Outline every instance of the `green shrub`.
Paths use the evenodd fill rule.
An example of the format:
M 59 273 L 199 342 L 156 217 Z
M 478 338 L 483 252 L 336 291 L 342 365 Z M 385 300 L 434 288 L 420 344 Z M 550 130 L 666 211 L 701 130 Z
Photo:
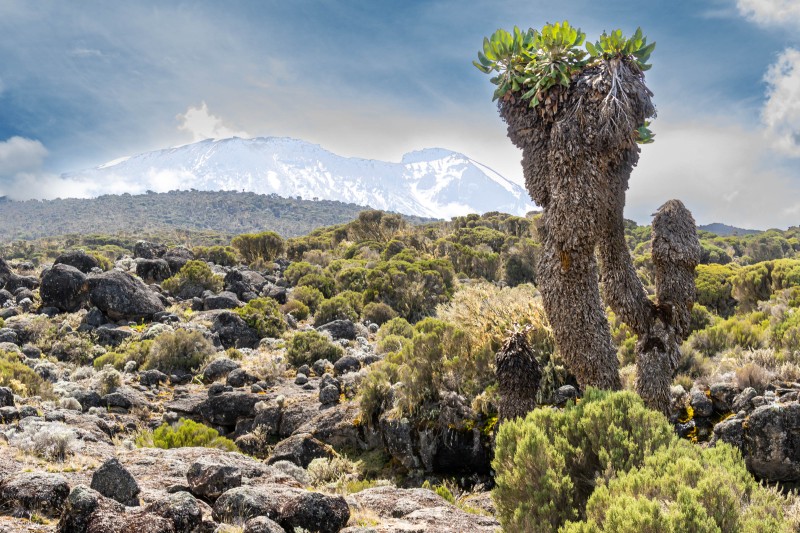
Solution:
M 766 328 L 770 325 L 763 313 L 756 312 L 745 315 L 737 315 L 717 323 L 705 329 L 692 333 L 688 340 L 689 345 L 707 356 L 712 357 L 723 351 L 737 347 L 752 350 L 765 347 L 767 342 Z
M 381 326 L 377 334 L 378 340 L 391 335 L 398 335 L 409 339 L 413 337 L 414 329 L 412 325 L 405 319 L 401 317 L 397 317 L 388 321 Z
M 97 375 L 97 378 L 101 395 L 105 395 L 113 392 L 122 384 L 122 378 L 119 372 L 112 365 L 105 365 Z
M 220 437 L 218 432 L 212 428 L 188 419 L 181 419 L 175 425 L 163 424 L 152 432 L 144 432 L 137 437 L 136 445 L 140 447 L 153 447 L 165 449 L 184 447 L 196 447 L 215 448 L 230 451 L 238 451 L 234 442 L 224 437 Z
M 287 326 L 285 318 L 277 301 L 271 298 L 257 298 L 250 301 L 243 307 L 237 309 L 237 313 L 244 319 L 248 326 L 255 330 L 261 338 L 268 337 L 277 338 L 286 330 Z
M 204 337 L 201 332 L 179 329 L 173 332 L 162 333 L 153 341 L 146 359 L 143 365 L 143 369 L 157 369 L 168 374 L 176 371 L 196 372 L 216 350 L 211 342 Z
M 364 291 L 367 287 L 367 277 L 368 271 L 366 268 L 355 266 L 357 267 L 346 268 L 338 272 L 335 277 L 337 290 L 342 291 L 350 290 L 358 292 Z
M 308 286 L 300 286 L 293 289 L 291 294 L 291 298 L 301 302 L 307 306 L 311 314 L 315 313 L 319 305 L 325 298 L 323 294 L 316 288 Z
M 262 233 L 252 234 L 244 234 L 236 236 L 231 242 L 231 245 L 237 249 L 247 263 L 252 263 L 258 260 L 269 262 L 273 261 L 277 257 L 285 251 L 285 242 L 278 234 L 272 231 L 267 231 Z
M 589 389 L 578 405 L 570 403 L 563 411 L 537 409 L 526 417 L 501 424 L 497 435 L 494 465 L 497 485 L 493 495 L 501 524 L 506 531 L 534 532 L 559 531 L 563 533 L 613 532 L 628 533 L 642 532 L 727 531 L 792 531 L 781 509 L 786 502 L 778 493 L 760 486 L 748 472 L 738 451 L 724 442 L 704 449 L 676 437 L 665 416 L 645 408 L 640 398 L 631 392 L 612 392 Z
M 785 500 L 779 494 L 758 484 L 748 472 L 738 450 L 727 444 L 719 442 L 715 447 L 701 448 L 684 440 L 677 440 L 646 458 L 641 468 L 621 472 L 608 480 L 600 479 L 597 487 L 587 502 L 585 522 L 568 524 L 562 529 L 563 533 L 594 531 L 637 532 L 641 531 L 666 532 L 724 532 L 793 531 L 782 510 Z
M 361 416 L 362 422 L 369 427 L 375 427 L 381 413 L 393 409 L 394 405 L 389 403 L 391 397 L 392 385 L 398 381 L 398 374 L 399 366 L 391 357 L 387 358 L 370 366 L 370 371 L 362 382 L 358 392 L 358 400 L 362 415 Z
M 335 320 L 347 320 L 356 321 L 358 318 L 358 314 L 352 305 L 351 300 L 341 295 L 325 300 L 320 304 L 314 317 L 314 325 L 317 327 Z
M 105 255 L 101 253 L 96 251 L 91 251 L 93 252 L 89 252 L 89 255 L 96 259 L 99 265 L 99 268 L 105 271 L 110 271 L 113 267 L 113 262 Z
M 290 264 L 284 272 L 283 276 L 291 286 L 297 285 L 300 279 L 309 274 L 321 274 L 323 269 L 319 266 L 305 261 L 298 261 Z
M 118 370 L 122 370 L 128 361 L 136 361 L 137 367 L 141 367 L 149 355 L 153 340 L 145 340 L 143 341 L 134 341 L 123 345 L 94 359 L 93 364 L 94 368 L 98 370 L 103 369 L 106 365 L 110 365 Z
M 236 266 L 238 262 L 235 249 L 231 247 L 215 246 L 206 247 L 202 246 L 198 246 L 192 250 L 195 257 L 221 266 Z
M 695 304 L 692 308 L 690 314 L 690 332 L 703 330 L 713 324 L 717 317 L 703 305 L 699 304 Z
M 90 363 L 92 356 L 92 349 L 94 345 L 89 339 L 80 334 L 72 334 L 63 336 L 51 345 L 50 355 L 63 362 L 69 362 L 81 365 Z
M 493 495 L 497 508 L 497 516 L 506 531 L 555 531 L 567 521 L 579 519 L 595 485 L 597 476 L 609 476 L 641 466 L 647 456 L 676 439 L 671 426 L 663 415 L 647 409 L 640 398 L 632 392 L 612 392 L 587 389 L 585 396 L 577 405 L 570 402 L 564 410 L 536 409 L 525 418 L 508 421 L 500 426 L 496 439 L 496 449 L 493 467 L 496 473 L 496 486 Z
M 320 359 L 324 359 L 333 362 L 337 361 L 344 353 L 343 349 L 339 346 L 330 341 L 328 337 L 323 334 L 313 330 L 297 332 L 291 339 L 287 351 L 287 359 L 289 363 L 296 367 L 306 364 L 310 365 Z
M 349 303 L 350 307 L 355 311 L 357 315 L 360 315 L 363 310 L 364 306 L 364 297 L 363 293 L 350 290 L 346 290 L 339 293 L 334 297 L 341 298 Z
M 222 290 L 223 286 L 223 280 L 218 276 L 214 274 L 208 264 L 202 261 L 197 260 L 187 261 L 177 274 L 164 281 L 162 285 L 163 288 L 179 298 L 186 299 L 200 296 L 206 289 L 216 293 Z
M 719 315 L 725 317 L 731 316 L 735 312 L 736 302 L 732 295 L 732 284 L 730 280 L 737 270 L 730 266 L 717 264 L 700 265 L 696 269 L 696 302 L 709 308 Z
M 292 299 L 282 306 L 282 311 L 286 314 L 291 314 L 296 319 L 300 321 L 305 320 L 309 316 L 310 312 L 309 307 L 301 301 L 294 299 Z
M 771 345 L 777 349 L 782 349 L 791 354 L 795 352 L 800 352 L 800 309 L 792 309 L 785 313 L 781 321 L 774 325 L 771 332 Z
M 399 352 L 405 345 L 409 343 L 410 339 L 406 337 L 398 335 L 386 335 L 376 342 L 376 353 L 383 354 L 394 352 Z
M 397 313 L 389 306 L 381 302 L 371 302 L 364 306 L 362 313 L 362 318 L 369 323 L 374 323 L 380 326 L 392 319 L 397 317 Z
M 333 278 L 325 274 L 307 274 L 299 279 L 297 283 L 298 286 L 309 286 L 318 289 L 326 299 L 332 297 L 335 291 L 335 282 Z
M 54 397 L 50 383 L 44 380 L 29 367 L 20 361 L 17 355 L 0 351 L 0 386 L 7 387 L 11 389 L 15 394 L 22 396 L 40 396 L 45 399 L 52 399 Z
M 391 259 L 399 253 L 406 249 L 406 244 L 398 239 L 393 239 L 387 243 L 381 255 L 381 258 L 386 261 Z
M 422 259 L 407 250 L 398 254 L 388 261 L 382 261 L 369 271 L 367 278 L 368 284 L 364 300 L 368 302 L 382 302 L 390 306 L 401 316 L 411 321 L 416 321 L 433 314 L 437 305 L 448 301 L 453 292 L 455 275 L 450 261 L 443 259 Z

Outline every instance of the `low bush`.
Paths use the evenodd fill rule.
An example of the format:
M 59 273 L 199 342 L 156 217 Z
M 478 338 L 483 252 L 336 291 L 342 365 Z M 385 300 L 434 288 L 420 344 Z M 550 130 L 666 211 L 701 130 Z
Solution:
M 316 360 L 323 359 L 333 362 L 337 361 L 344 353 L 343 349 L 339 346 L 330 341 L 328 337 L 323 334 L 313 330 L 297 332 L 291 339 L 287 351 L 287 361 L 295 367 L 299 367 L 305 364 L 312 365 Z
M 216 293 L 221 291 L 223 287 L 223 281 L 220 276 L 214 274 L 208 264 L 203 261 L 195 260 L 190 260 L 182 267 L 179 272 L 162 283 L 163 288 L 179 298 L 186 299 L 200 296 L 204 291 L 209 290 Z
M 212 343 L 199 332 L 180 329 L 175 331 L 163 333 L 154 339 L 142 369 L 157 369 L 163 372 L 168 373 L 179 371 L 196 372 L 216 350 Z
M 255 330 L 260 338 L 270 337 L 271 338 L 277 338 L 286 330 L 287 326 L 285 318 L 277 301 L 271 298 L 257 298 L 249 301 L 244 307 L 237 309 L 237 313 L 244 319 L 248 326 Z
M 163 424 L 152 432 L 148 431 L 142 432 L 136 439 L 136 445 L 140 447 L 153 447 L 165 449 L 184 447 L 196 447 L 215 448 L 230 451 L 239 451 L 234 442 L 229 439 L 219 436 L 218 432 L 212 428 L 188 419 L 181 419 L 175 425 Z
M 389 320 L 381 326 L 377 334 L 378 341 L 390 335 L 398 335 L 409 339 L 413 337 L 414 330 L 413 326 L 404 318 L 398 317 Z
M 45 399 L 52 399 L 54 396 L 50 383 L 44 380 L 28 366 L 21 362 L 17 355 L 0 351 L 0 386 L 7 387 L 11 389 L 15 394 L 22 396 L 40 396 Z
M 236 250 L 232 247 L 216 246 L 204 247 L 206 246 L 199 246 L 192 249 L 194 257 L 222 266 L 236 266 L 238 262 L 236 254 Z
M 332 297 L 335 291 L 335 282 L 333 278 L 328 275 L 315 273 L 313 274 L 308 274 L 299 279 L 297 283 L 298 287 L 304 286 L 313 287 L 320 291 L 325 298 L 329 298 Z
M 114 351 L 110 351 L 94 359 L 93 364 L 94 368 L 99 370 L 104 368 L 107 364 L 118 370 L 123 370 L 125 365 L 129 361 L 135 361 L 138 367 L 144 364 L 145 360 L 148 358 L 153 341 L 151 340 L 146 340 L 142 341 L 135 341 L 124 344 L 118 347 Z
M 231 245 L 237 249 L 247 263 L 252 263 L 258 260 L 269 262 L 273 261 L 277 257 L 285 251 L 285 242 L 275 231 L 266 231 L 255 234 L 242 234 L 235 237 L 231 240 Z
M 12 430 L 8 438 L 10 444 L 26 452 L 50 461 L 62 462 L 75 453 L 82 447 L 82 443 L 77 437 L 75 430 L 60 422 L 49 423 L 41 422 L 32 422 L 22 431 Z
M 392 319 L 397 317 L 397 313 L 389 306 L 381 302 L 371 302 L 364 306 L 362 313 L 362 318 L 367 322 L 376 324 L 380 326 Z
M 330 483 L 341 481 L 358 473 L 358 468 L 356 464 L 343 456 L 337 456 L 329 458 L 319 458 L 313 459 L 306 469 L 312 485 L 318 487 Z
M 51 345 L 50 355 L 63 362 L 71 362 L 79 365 L 88 364 L 92 359 L 92 349 L 94 345 L 89 339 L 79 334 L 72 334 L 63 336 Z
M 301 321 L 307 319 L 310 313 L 309 307 L 301 301 L 294 299 L 292 299 L 282 306 L 282 311 L 286 314 L 290 314 L 296 319 Z
M 308 286 L 302 286 L 292 289 L 291 298 L 305 304 L 309 309 L 309 313 L 315 313 L 319 305 L 324 299 L 324 295 L 316 288 Z
M 381 338 L 376 344 L 376 353 L 381 354 L 385 354 L 393 352 L 399 352 L 404 346 L 410 342 L 409 338 L 398 335 L 388 335 Z
M 323 301 L 319 306 L 314 316 L 314 322 L 315 328 L 335 320 L 346 320 L 357 321 L 358 315 L 352 304 L 352 300 L 342 295 L 338 295 L 334 297 Z
M 758 484 L 749 474 L 738 451 L 722 442 L 713 448 L 702 449 L 676 437 L 667 419 L 659 413 L 648 410 L 636 394 L 629 392 L 612 392 L 589 389 L 578 404 L 569 403 L 564 410 L 536 409 L 523 418 L 501 424 L 497 436 L 494 466 L 497 485 L 493 493 L 499 520 L 505 530 L 530 532 L 559 531 L 567 532 L 710 531 L 789 531 L 781 510 L 782 498 Z
M 589 389 L 579 404 L 567 404 L 565 410 L 535 409 L 526 418 L 509 421 L 500 426 L 497 436 L 496 454 L 493 462 L 497 486 L 493 495 L 501 523 L 506 530 L 521 531 L 555 531 L 567 521 L 579 519 L 596 482 L 596 476 L 610 476 L 617 472 L 640 466 L 646 457 L 674 439 L 672 428 L 663 416 L 646 408 L 638 396 L 629 392 L 612 393 Z
M 122 380 L 120 373 L 112 365 L 107 365 L 96 375 L 101 396 L 114 392 L 121 384 Z
M 723 351 L 738 347 L 745 349 L 753 350 L 765 347 L 768 341 L 766 331 L 769 326 L 769 321 L 763 312 L 754 312 L 746 315 L 737 315 L 718 322 L 702 330 L 692 333 L 688 340 L 690 346 L 707 356 L 712 357 Z
M 300 279 L 309 274 L 321 274 L 323 269 L 319 266 L 305 261 L 297 261 L 289 265 L 284 272 L 284 277 L 291 286 L 297 285 Z

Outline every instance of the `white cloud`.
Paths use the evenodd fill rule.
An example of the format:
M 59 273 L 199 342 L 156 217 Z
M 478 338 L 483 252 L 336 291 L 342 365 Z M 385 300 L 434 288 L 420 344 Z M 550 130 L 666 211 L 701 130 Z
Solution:
M 748 228 L 786 227 L 797 224 L 800 193 L 800 182 L 785 169 L 775 165 L 764 156 L 769 153 L 767 139 L 757 130 L 751 130 L 741 125 L 710 117 L 706 121 L 671 123 L 660 120 L 654 125 L 657 134 L 656 143 L 643 147 L 640 163 L 632 174 L 626 216 L 641 223 L 650 221 L 649 215 L 668 199 L 675 198 L 681 199 L 693 213 L 699 224 L 721 222 Z
M 99 50 L 91 48 L 81 47 L 75 47 L 69 51 L 69 55 L 75 57 L 83 58 L 87 58 L 96 57 L 96 58 L 103 57 L 103 53 Z
M 40 169 L 44 160 L 47 155 L 47 150 L 40 141 L 17 136 L 15 136 L 5 141 L 0 141 L 0 177 L 11 177 L 21 172 L 36 170 Z
M 780 54 L 776 63 L 770 66 L 765 76 L 765 80 L 768 84 L 767 99 L 762 110 L 762 118 L 768 138 L 773 141 L 773 147 L 778 151 L 790 156 L 800 157 L 800 50 L 789 48 Z
M 182 122 L 177 129 L 190 133 L 193 137 L 193 141 L 199 141 L 211 138 L 216 139 L 226 138 L 235 136 L 247 138 L 251 136 L 244 131 L 237 131 L 226 126 L 220 118 L 214 115 L 210 114 L 206 103 L 204 100 L 200 107 L 189 107 L 184 114 L 180 114 L 176 117 Z
M 756 23 L 763 26 L 788 26 L 800 27 L 800 2 L 797 0 L 737 0 L 737 6 L 739 13 Z

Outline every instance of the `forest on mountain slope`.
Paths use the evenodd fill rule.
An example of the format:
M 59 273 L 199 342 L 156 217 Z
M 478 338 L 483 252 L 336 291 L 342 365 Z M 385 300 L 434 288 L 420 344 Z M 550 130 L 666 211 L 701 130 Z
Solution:
M 0 196 L 0 242 L 27 240 L 71 234 L 114 234 L 125 233 L 143 238 L 155 232 L 176 231 L 213 232 L 229 235 L 255 231 L 267 227 L 285 237 L 300 236 L 322 226 L 343 223 L 355 218 L 365 207 L 336 201 L 310 200 L 232 191 L 206 191 L 190 190 L 161 193 L 106 195 L 90 199 L 69 198 L 65 199 L 14 201 Z M 410 220 L 423 220 L 411 216 Z

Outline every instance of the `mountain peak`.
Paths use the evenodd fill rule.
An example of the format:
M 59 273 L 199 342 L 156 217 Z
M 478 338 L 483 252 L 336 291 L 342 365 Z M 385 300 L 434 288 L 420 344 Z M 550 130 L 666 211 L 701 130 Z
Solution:
M 62 178 L 73 181 L 84 197 L 113 193 L 141 194 L 148 190 L 162 192 L 178 189 L 245 191 L 283 196 L 342 201 L 384 210 L 425 217 L 448 218 L 475 212 L 501 211 L 522 215 L 533 208 L 524 189 L 463 154 L 442 148 L 428 148 L 407 153 L 399 163 L 339 156 L 316 144 L 288 137 L 259 137 L 248 139 L 232 137 L 223 139 L 209 139 L 189 144 L 118 159 L 91 169 L 65 174 Z
M 464 155 L 454 151 L 442 148 L 426 148 L 409 152 L 403 155 L 401 161 L 402 164 L 411 164 L 421 162 L 426 162 L 436 160 L 445 159 L 449 157 L 456 156 L 465 159 L 469 159 Z

